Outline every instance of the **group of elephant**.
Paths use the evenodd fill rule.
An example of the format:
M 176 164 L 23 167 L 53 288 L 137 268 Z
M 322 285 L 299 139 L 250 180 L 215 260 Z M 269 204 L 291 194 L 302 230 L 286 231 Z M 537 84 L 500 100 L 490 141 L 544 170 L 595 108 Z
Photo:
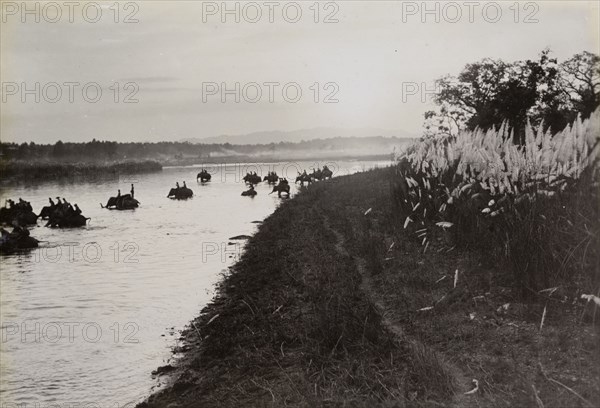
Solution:
M 90 218 L 82 215 L 82 212 L 76 203 L 73 207 L 64 197 L 61 201 L 58 196 L 56 204 L 50 197 L 49 200 L 49 205 L 42 208 L 39 217 L 48 221 L 46 225 L 47 227 L 70 228 L 85 226 L 87 222 Z
M 49 197 L 49 205 L 43 207 L 38 216 L 34 212 L 30 203 L 20 198 L 16 204 L 12 199 L 8 199 L 5 207 L 0 208 L 0 224 L 12 225 L 14 230 L 10 233 L 1 227 L 0 248 L 0 253 L 11 253 L 17 250 L 37 248 L 39 241 L 30 236 L 27 226 L 36 225 L 38 219 L 47 220 L 46 227 L 70 228 L 84 227 L 91 218 L 83 216 L 81 210 L 77 204 L 72 205 L 64 198 L 57 197 L 55 201 Z M 134 187 L 132 183 L 130 194 L 122 195 L 119 189 L 116 197 L 111 197 L 105 206 L 100 204 L 102 208 L 123 210 L 137 208 L 140 203 L 134 197 Z
M 77 204 L 73 205 L 64 198 L 57 197 L 56 203 L 49 197 L 49 205 L 42 208 L 38 216 L 35 214 L 30 203 L 21 199 L 16 204 L 12 199 L 7 200 L 7 206 L 0 208 L 0 223 L 25 227 L 29 225 L 36 225 L 38 217 L 48 221 L 46 227 L 56 227 L 63 228 L 84 226 L 89 218 L 84 217 L 81 210 Z
M 10 233 L 3 228 L 0 228 L 1 232 L 0 243 L 0 252 L 5 253 L 9 253 L 17 250 L 35 248 L 38 246 L 39 241 L 30 236 L 27 226 L 36 225 L 38 217 L 47 221 L 46 226 L 49 227 L 68 228 L 85 226 L 88 218 L 84 217 L 81 210 L 77 204 L 73 205 L 64 198 L 57 197 L 56 203 L 49 197 L 49 205 L 42 208 L 38 216 L 35 214 L 30 203 L 20 198 L 16 204 L 12 199 L 8 199 L 5 207 L 0 208 L 0 224 L 12 225 L 14 230 Z
M 264 181 L 273 186 L 273 190 L 268 194 L 278 193 L 278 197 L 282 198 L 282 194 L 285 194 L 288 198 L 290 194 L 290 186 L 288 180 L 285 178 L 280 178 L 276 172 L 272 172 L 270 171 L 265 177 L 261 179 L 261 177 L 254 172 L 249 172 L 243 177 L 243 181 L 249 186 L 248 190 L 241 193 L 242 196 L 248 196 L 253 197 L 258 194 L 254 187 L 254 186 L 262 181 Z
M 334 173 L 325 165 L 322 169 L 313 169 L 313 172 L 309 174 L 305 171 L 302 173 L 298 173 L 298 176 L 296 178 L 296 183 L 300 182 L 301 185 L 304 185 L 305 181 L 308 185 L 313 182 L 324 180 L 331 179 Z
M 267 184 L 273 184 L 273 189 L 270 194 L 277 192 L 280 199 L 284 193 L 289 198 L 290 190 L 290 186 L 288 180 L 284 178 L 279 178 L 275 173 L 271 173 L 263 179 L 269 183 Z M 242 196 L 248 196 L 253 197 L 257 195 L 257 191 L 254 189 L 254 185 L 259 183 L 253 183 L 256 179 L 256 174 L 249 173 L 244 177 L 244 181 L 249 185 L 249 189 L 241 193 Z M 260 182 L 260 176 L 257 181 Z
M 30 203 L 21 199 L 16 203 L 12 200 L 7 200 L 7 206 L 0 208 L 0 224 L 12 225 L 14 229 L 10 233 L 1 227 L 0 252 L 11 252 L 15 250 L 33 248 L 37 247 L 39 241 L 29 235 L 27 225 L 36 225 L 38 217 L 47 221 L 46 227 L 70 228 L 85 226 L 89 218 L 84 216 L 76 203 L 73 207 L 65 198 L 57 198 L 56 204 L 50 197 L 48 206 L 43 207 L 39 215 L 35 214 Z M 290 197 L 290 185 L 287 179 L 278 176 L 276 172 L 271 171 L 262 179 L 256 172 L 248 172 L 243 178 L 244 182 L 250 187 L 240 195 L 253 197 L 258 194 L 254 186 L 264 181 L 273 186 L 272 192 L 268 194 L 278 193 L 278 197 Z M 130 194 L 121 195 L 120 189 L 117 196 L 110 197 L 105 206 L 101 204 L 101 208 L 121 210 L 131 210 L 139 207 L 140 203 L 134 196 L 134 186 L 132 183 Z M 305 171 L 296 177 L 296 183 L 304 184 L 331 178 L 334 173 L 325 165 L 322 169 L 315 169 L 309 174 Z M 185 181 L 181 187 L 177 181 L 176 186 L 170 190 L 167 197 L 174 199 L 187 199 L 193 197 L 193 191 L 187 187 Z M 212 178 L 210 173 L 204 169 L 196 177 L 203 183 L 209 182 Z
M 270 171 L 263 178 L 255 172 L 247 172 L 242 180 L 250 187 L 241 193 L 242 196 L 255 197 L 258 193 L 253 186 L 263 182 L 273 185 L 273 190 L 268 194 L 278 193 L 278 198 L 283 196 L 289 197 L 290 193 L 290 185 L 288 179 L 279 177 L 275 171 Z M 303 187 L 304 183 L 309 184 L 313 182 L 332 178 L 333 173 L 326 165 L 322 168 L 313 169 L 312 173 L 307 173 L 306 170 L 302 173 L 298 172 L 295 182 L 300 183 Z M 193 191 L 184 184 L 181 188 L 178 182 L 176 187 L 171 189 L 167 197 L 175 199 L 185 199 L 193 197 Z M 197 175 L 196 180 L 202 183 L 210 182 L 212 175 L 206 169 L 202 169 Z
M 331 179 L 333 173 L 326 165 L 321 169 L 313 169 L 312 173 L 307 173 L 306 170 L 302 173 L 298 172 L 295 182 L 300 183 L 303 187 L 304 183 L 309 184 L 316 181 Z M 284 194 L 289 198 L 290 190 L 290 186 L 288 180 L 285 178 L 280 178 L 275 171 L 274 173 L 270 171 L 262 180 L 274 185 L 270 194 L 277 192 L 280 198 Z M 249 189 L 243 192 L 241 196 L 254 196 L 258 193 L 254 189 L 254 185 L 260 183 L 262 179 L 254 172 L 250 172 L 245 175 L 243 179 L 245 183 L 250 185 Z

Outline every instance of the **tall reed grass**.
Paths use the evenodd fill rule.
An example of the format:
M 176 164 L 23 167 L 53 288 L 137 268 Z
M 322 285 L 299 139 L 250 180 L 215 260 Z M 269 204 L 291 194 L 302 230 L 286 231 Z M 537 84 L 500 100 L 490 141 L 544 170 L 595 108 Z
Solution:
M 585 121 L 578 119 L 558 134 L 534 130 L 527 125 L 525 145 L 513 145 L 511 130 L 504 124 L 497 130 L 462 132 L 458 136 L 430 137 L 416 142 L 397 156 L 397 174 L 393 195 L 396 206 L 405 220 L 404 228 L 417 234 L 426 252 L 433 239 L 443 235 L 454 245 L 478 248 L 490 262 L 501 263 L 525 295 L 554 284 L 599 291 L 600 250 L 599 178 L 600 108 Z

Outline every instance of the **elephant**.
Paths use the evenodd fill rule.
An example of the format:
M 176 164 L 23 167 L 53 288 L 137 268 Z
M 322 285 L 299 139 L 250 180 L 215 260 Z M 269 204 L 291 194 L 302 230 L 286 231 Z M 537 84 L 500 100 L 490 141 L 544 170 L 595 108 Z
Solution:
M 295 181 L 296 183 L 300 182 L 303 186 L 305 182 L 309 184 L 313 181 L 310 175 L 309 175 L 305 173 L 301 174 L 299 173 Z
M 133 198 L 130 194 L 127 194 L 123 196 L 114 197 L 110 197 L 105 207 L 101 204 L 100 204 L 102 208 L 122 210 L 127 210 L 134 209 L 139 207 L 139 201 Z
M 325 165 L 322 171 L 322 175 L 323 179 L 331 179 L 333 175 L 333 172 L 326 166 Z
M 15 221 L 20 225 L 36 225 L 38 216 L 34 213 L 31 211 L 27 211 L 25 212 L 18 212 L 15 217 Z
M 252 186 L 251 188 L 241 193 L 241 196 L 248 196 L 253 197 L 257 195 L 257 193 Z
M 11 234 L 2 229 L 2 235 L 0 238 L 0 253 L 12 253 L 19 250 L 30 249 L 38 247 L 39 241 L 33 237 L 29 236 L 29 232 L 20 228 L 15 228 Z
M 279 176 L 274 172 L 269 172 L 269 174 L 268 175 L 264 177 L 263 181 L 267 181 L 269 185 L 270 184 L 275 184 L 279 180 Z
M 77 204 L 73 206 L 64 199 L 63 202 L 55 205 L 49 209 L 48 220 L 46 227 L 70 228 L 77 227 L 81 227 L 86 225 L 87 221 L 91 219 L 91 218 L 83 216 L 81 211 Z
M 257 184 L 261 182 L 261 177 L 254 173 L 247 173 L 244 177 L 243 179 L 245 183 L 252 184 Z
M 279 183 L 279 184 L 273 187 L 273 190 L 270 194 L 277 192 L 279 197 L 281 198 L 282 193 L 285 193 L 289 198 L 290 192 L 290 187 L 288 183 Z
M 86 225 L 87 221 L 91 219 L 80 214 L 67 214 L 60 216 L 52 216 L 46 225 L 50 227 L 67 228 L 72 228 L 81 227 Z
M 313 180 L 317 180 L 320 181 L 323 179 L 323 175 L 321 170 L 319 169 L 315 170 L 313 170 L 313 171 L 310 175 L 310 176 Z
M 30 210 L 30 206 L 12 205 L 14 206 L 8 207 L 4 207 L 0 208 L 0 223 L 9 224 L 17 223 L 20 225 L 32 225 L 36 224 L 38 216 Z
M 44 207 L 43 207 L 38 217 L 39 218 L 44 219 L 48 219 L 54 210 L 54 207 L 50 206 L 46 206 Z
M 168 197 L 173 199 L 177 199 L 179 200 L 191 198 L 193 195 L 193 191 L 190 189 L 186 187 L 178 187 L 176 188 L 172 188 L 169 192 L 167 196 Z
M 199 178 L 202 183 L 210 181 L 212 177 L 210 173 L 207 171 L 203 169 L 197 176 L 197 181 Z

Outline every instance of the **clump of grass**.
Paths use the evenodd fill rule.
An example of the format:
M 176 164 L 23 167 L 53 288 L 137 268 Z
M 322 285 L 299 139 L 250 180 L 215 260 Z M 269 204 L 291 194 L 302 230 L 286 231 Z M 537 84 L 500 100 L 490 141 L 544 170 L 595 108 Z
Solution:
M 558 134 L 545 133 L 540 129 L 536 134 L 531 127 L 527 128 L 525 146 L 513 145 L 511 131 L 505 124 L 499 130 L 464 132 L 454 137 L 432 138 L 420 140 L 398 156 L 393 201 L 397 211 L 403 215 L 405 229 L 416 234 L 425 249 L 442 230 L 453 244 L 478 249 L 511 272 L 512 280 L 525 296 L 553 285 L 566 285 L 575 291 L 580 288 L 596 293 L 600 284 L 600 218 L 599 201 L 600 169 L 598 158 L 600 150 L 600 109 L 587 120 L 578 120 Z
M 450 372 L 448 366 L 435 351 L 419 342 L 412 342 L 409 344 L 410 356 L 410 374 L 412 383 L 418 386 L 417 392 L 420 398 L 426 400 L 434 399 L 439 400 L 448 399 L 457 390 L 457 386 L 454 373 Z

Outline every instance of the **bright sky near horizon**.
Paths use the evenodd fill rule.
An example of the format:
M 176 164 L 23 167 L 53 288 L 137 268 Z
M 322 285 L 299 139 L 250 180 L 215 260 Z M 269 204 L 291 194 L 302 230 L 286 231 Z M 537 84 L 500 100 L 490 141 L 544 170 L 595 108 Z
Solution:
M 410 1 L 265 2 L 137 1 L 81 1 L 29 2 L 1 0 L 0 69 L 2 88 L 0 139 L 5 142 L 37 142 L 106 140 L 127 141 L 173 141 L 185 138 L 247 133 L 266 130 L 292 130 L 320 127 L 393 129 L 418 134 L 421 130 L 424 112 L 432 107 L 426 93 L 433 89 L 434 79 L 447 74 L 457 74 L 465 64 L 489 57 L 510 61 L 535 58 L 547 46 L 560 61 L 584 50 L 599 53 L 599 2 L 591 1 L 414 2 Z

